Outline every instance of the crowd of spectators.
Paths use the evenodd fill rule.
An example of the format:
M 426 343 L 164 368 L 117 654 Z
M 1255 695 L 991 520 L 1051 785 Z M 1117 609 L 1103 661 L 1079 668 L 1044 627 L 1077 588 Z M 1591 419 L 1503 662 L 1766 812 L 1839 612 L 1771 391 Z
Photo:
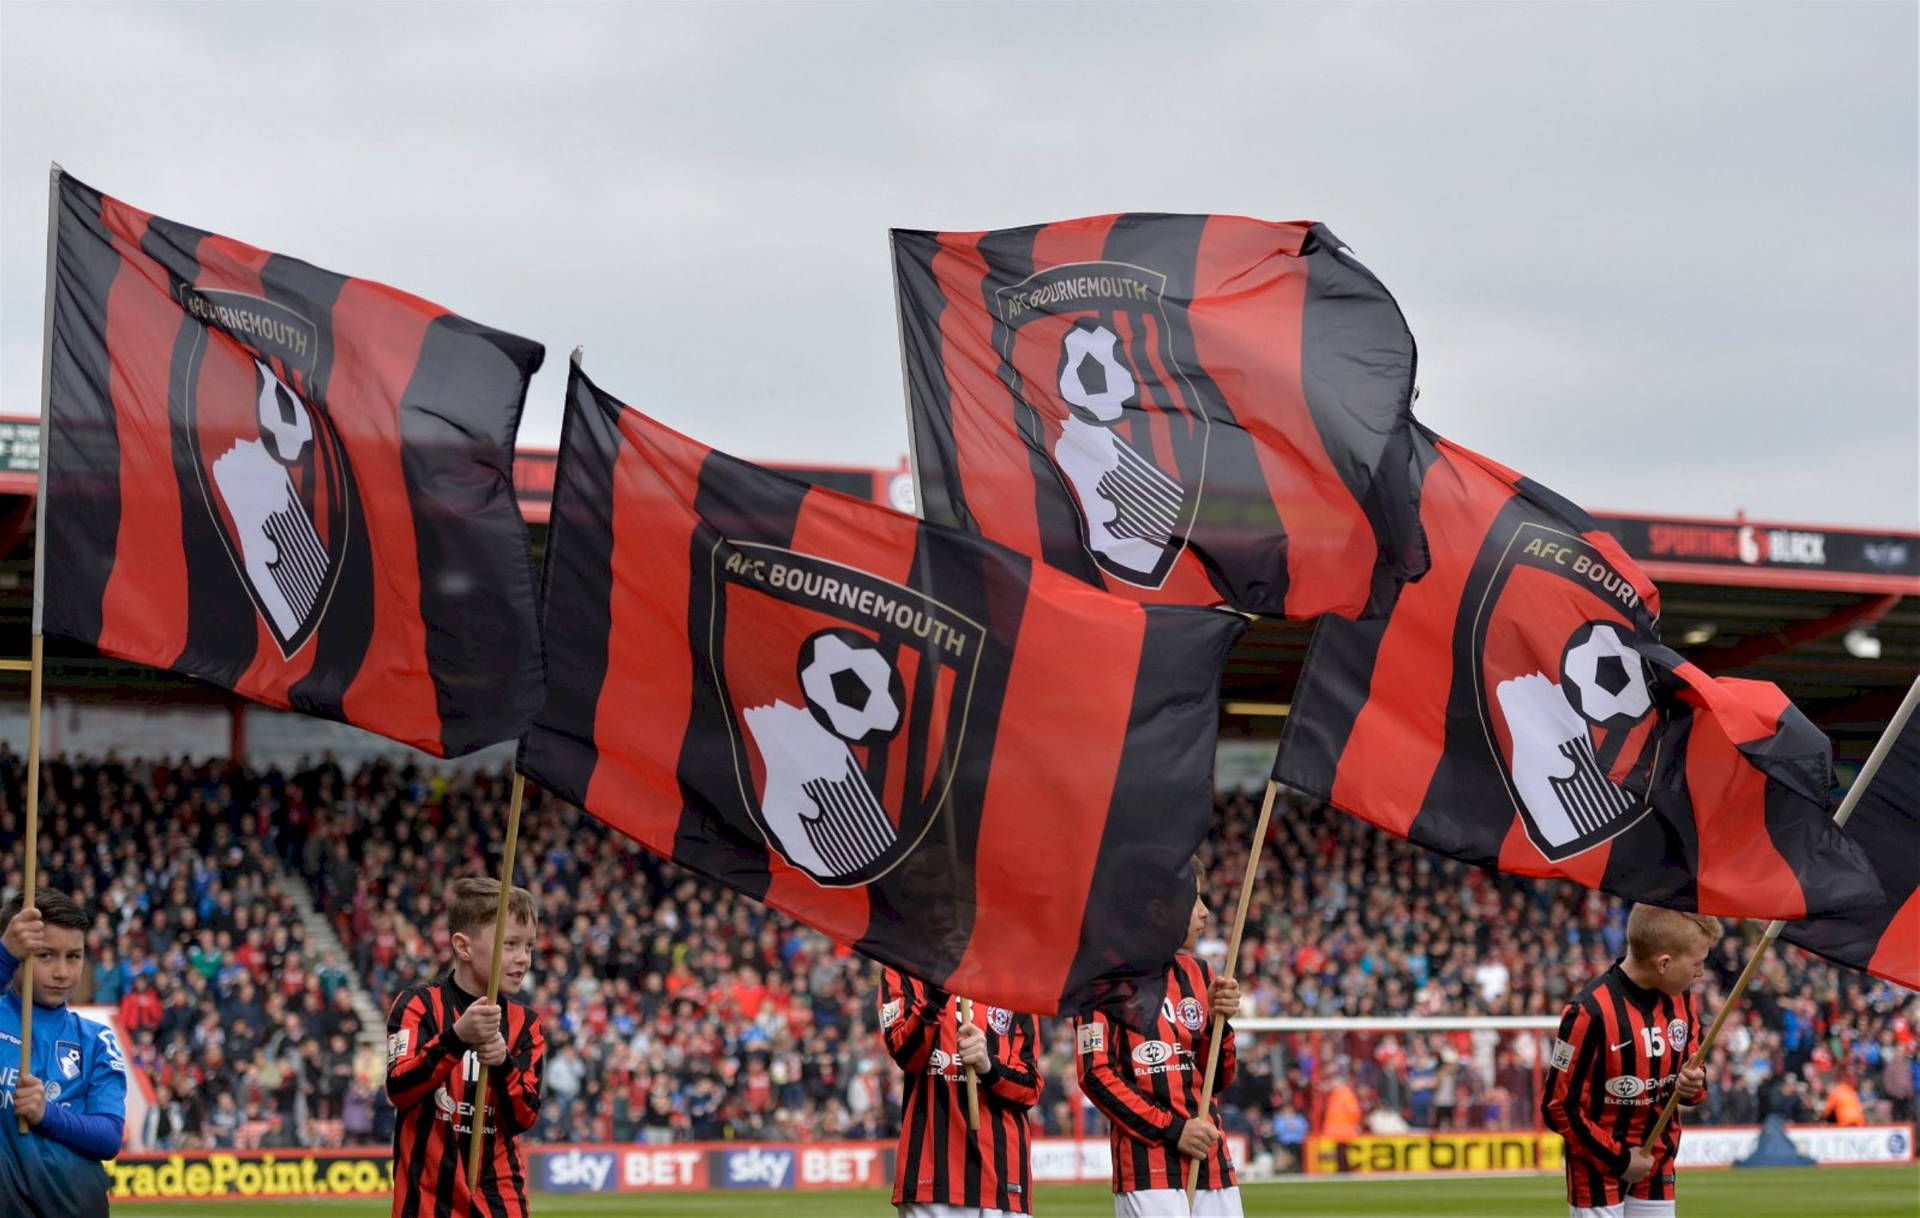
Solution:
M 383 1062 L 360 1043 L 363 1020 L 352 1008 L 351 965 L 340 954 L 309 951 L 303 926 L 265 848 L 277 829 L 273 808 L 258 797 L 251 780 L 220 765 L 165 765 L 108 760 L 44 765 L 41 787 L 40 882 L 72 894 L 93 915 L 89 968 L 72 1000 L 116 1008 L 129 1063 L 145 1075 L 153 1098 L 136 1138 L 155 1149 L 360 1144 L 389 1135 L 378 1121 Z M 20 891 L 24 772 L 19 756 L 0 751 L 0 886 L 9 896 Z
M 291 772 L 110 762 L 49 765 L 43 787 L 42 875 L 97 911 L 91 1001 L 114 1004 L 156 1095 L 146 1137 L 154 1147 L 378 1143 L 391 1133 L 376 1036 L 353 1012 L 351 986 L 364 986 L 382 1011 L 401 988 L 445 969 L 443 887 L 454 876 L 497 874 L 507 780 L 376 763 L 349 774 L 330 761 Z M 529 788 L 517 872 L 542 905 L 542 936 L 525 999 L 540 1010 L 551 1040 L 540 1139 L 600 1142 L 889 1137 L 897 1130 L 899 1079 L 875 1034 L 875 966 L 758 904 L 665 863 L 579 811 Z M 1535 882 L 1452 863 L 1320 807 L 1280 808 L 1256 881 L 1238 973 L 1251 1015 L 1555 1015 L 1571 993 L 1624 950 L 1624 906 L 1574 885 Z M 1223 1095 L 1228 1124 L 1282 1168 L 1299 1165 L 1309 1131 L 1534 1127 L 1548 1033 L 1483 1031 L 1409 1035 L 1340 1031 L 1250 1037 L 1240 1046 L 1241 1076 Z M 1712 1062 L 1707 1120 L 1743 1124 L 1775 1112 L 1792 1119 L 1912 1120 L 1919 997 L 1781 945 L 1767 963 Z M 1252 800 L 1228 797 L 1202 861 L 1215 921 L 1199 949 L 1220 964 L 1255 820 Z M 1105 1131 L 1075 1086 L 1070 1027 L 1043 1020 L 1045 1089 L 1034 1119 L 1049 1134 Z M 0 887 L 18 886 L 21 765 L 0 754 Z M 345 950 L 310 951 L 280 870 L 300 876 Z M 1702 1007 L 1715 1010 L 1754 941 L 1736 927 L 1711 958 Z

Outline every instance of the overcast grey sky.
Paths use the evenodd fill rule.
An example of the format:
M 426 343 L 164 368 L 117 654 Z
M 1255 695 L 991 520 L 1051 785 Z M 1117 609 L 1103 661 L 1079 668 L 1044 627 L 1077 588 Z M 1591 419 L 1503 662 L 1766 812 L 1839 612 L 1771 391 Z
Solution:
M 751 458 L 892 465 L 907 448 L 886 236 L 888 226 L 978 229 L 1122 210 L 1225 212 L 1326 221 L 1395 292 L 1421 345 L 1421 419 L 1593 508 L 1920 527 L 1916 8 L 1915 4 L 1141 5 L 43 5 L 0 5 L 0 412 L 38 413 L 47 162 L 151 211 L 403 289 L 548 344 L 548 365 L 534 384 L 521 443 L 556 441 L 566 353 L 577 342 L 602 386 L 702 440 Z

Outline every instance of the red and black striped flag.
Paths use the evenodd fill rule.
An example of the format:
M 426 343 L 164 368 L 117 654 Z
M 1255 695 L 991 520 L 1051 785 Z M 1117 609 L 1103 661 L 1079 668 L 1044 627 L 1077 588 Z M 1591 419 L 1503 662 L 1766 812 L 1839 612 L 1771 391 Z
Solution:
M 45 463 L 45 587 L 36 589 L 41 627 L 113 655 L 192 675 L 263 702 L 347 722 L 446 757 L 520 735 L 540 700 L 542 678 L 530 546 L 512 491 L 513 442 L 529 379 L 544 356 L 539 344 L 478 325 L 416 297 L 146 213 L 62 175 L 59 184 L 50 402 Z
M 1215 604 L 1297 619 L 1382 609 L 1399 585 L 1427 567 L 1410 446 L 1415 342 L 1391 294 L 1323 224 L 1266 222 L 1235 216 L 1126 214 L 974 233 L 894 230 L 893 243 L 914 452 L 925 518 L 982 534 L 1117 593 L 1153 603 Z
M 1830 746 L 1826 738 L 1770 683 L 1710 677 L 1659 642 L 1656 588 L 1580 507 L 1460 445 L 1422 435 L 1423 519 L 1433 545 L 1433 567 L 1421 582 L 1408 586 L 1382 622 L 1323 621 L 1317 628 L 1276 763 L 1275 778 L 1432 850 L 1503 871 L 1565 878 L 1633 900 L 1727 916 L 1771 918 L 1849 911 L 1872 901 L 1879 888 L 1861 852 L 1830 821 Z
M 1870 779 L 1844 827 L 1845 834 L 1862 848 L 1880 877 L 1884 900 L 1849 914 L 1796 922 L 1784 929 L 1781 938 L 1842 964 L 1920 991 L 1920 714 L 1913 714 L 1897 734 L 1878 771 Z
M 1195 890 L 1189 855 L 1209 831 L 1219 672 L 1244 623 L 1234 614 L 1118 599 L 988 541 L 769 472 L 684 438 L 601 393 L 576 367 L 572 374 L 547 554 L 544 618 L 550 693 L 522 748 L 521 771 L 654 850 L 947 992 L 1038 1015 L 1104 1006 L 1148 1020 L 1160 1002 L 1164 967 L 1182 941 Z

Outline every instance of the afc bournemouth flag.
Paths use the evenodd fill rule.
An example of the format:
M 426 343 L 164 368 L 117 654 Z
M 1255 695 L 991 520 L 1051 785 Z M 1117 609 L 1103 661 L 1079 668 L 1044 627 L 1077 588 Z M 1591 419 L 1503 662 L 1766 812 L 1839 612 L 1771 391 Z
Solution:
M 1885 899 L 1853 913 L 1793 923 L 1781 933 L 1784 939 L 1840 963 L 1920 991 L 1920 715 L 1912 715 L 1895 738 L 1878 771 L 1870 778 L 1844 827 L 1845 834 L 1863 849 L 1879 876 Z
M 1166 964 L 1182 942 L 1196 887 L 1189 857 L 1209 830 L 1219 671 L 1244 622 L 1230 613 L 1118 599 L 990 542 L 772 473 L 681 437 L 605 395 L 573 369 L 548 545 L 543 615 L 550 677 L 548 698 L 522 746 L 521 771 L 659 853 L 794 916 L 840 942 L 948 991 L 1017 1011 L 1070 1014 L 1101 1006 L 1144 1021 L 1159 1007 Z
M 1653 583 L 1582 510 L 1539 485 L 1460 446 L 1422 436 L 1423 518 L 1434 544 L 1432 570 L 1402 593 L 1386 620 L 1360 623 L 1328 618 L 1317 628 L 1276 765 L 1276 778 L 1423 846 L 1463 860 L 1522 874 L 1565 878 L 1633 900 L 1727 916 L 1778 918 L 1852 910 L 1874 899 L 1878 886 L 1861 853 L 1830 821 L 1830 743 L 1771 683 L 1712 678 L 1660 643 Z
M 1378 610 L 1427 564 L 1410 443 L 1415 343 L 1392 296 L 1323 225 L 1306 222 L 1273 223 L 1232 216 L 1127 214 L 974 234 L 895 230 L 893 243 L 914 453 L 926 519 L 982 534 L 1122 595 L 1148 602 L 1210 604 L 1297 619 Z
M 543 358 L 539 344 L 478 325 L 416 297 L 148 214 L 63 176 L 59 180 L 50 403 L 45 461 L 45 587 L 37 590 L 42 628 L 125 658 L 195 676 L 260 701 L 350 723 L 446 757 L 519 735 L 539 704 L 542 680 L 529 543 L 512 491 L 512 445 L 529 379 Z

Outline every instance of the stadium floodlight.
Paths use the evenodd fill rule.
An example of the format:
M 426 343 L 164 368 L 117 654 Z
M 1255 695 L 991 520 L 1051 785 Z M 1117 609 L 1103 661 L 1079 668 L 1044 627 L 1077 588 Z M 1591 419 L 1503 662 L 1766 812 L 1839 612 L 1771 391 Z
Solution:
M 1842 637 L 1843 647 L 1852 658 L 1864 660 L 1878 660 L 1882 653 L 1881 641 L 1870 627 L 1863 626 L 1848 630 Z

